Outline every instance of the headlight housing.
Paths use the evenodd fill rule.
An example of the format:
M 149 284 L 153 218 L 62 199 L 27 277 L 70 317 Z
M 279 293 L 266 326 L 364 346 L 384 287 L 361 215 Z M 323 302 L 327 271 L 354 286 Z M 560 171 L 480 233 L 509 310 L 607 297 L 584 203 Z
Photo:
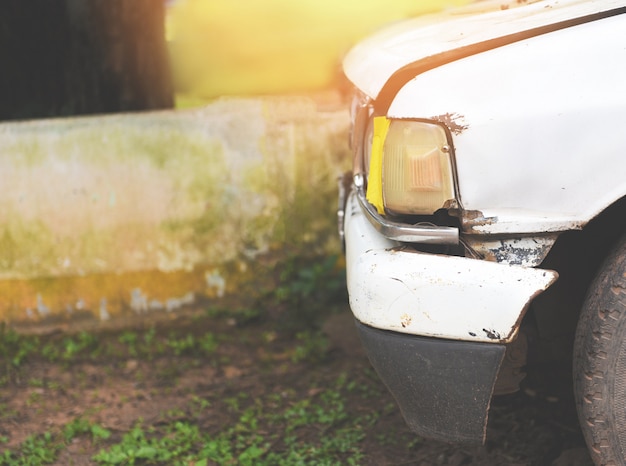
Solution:
M 384 117 L 375 117 L 366 132 L 364 161 L 368 171 L 367 200 L 381 213 L 417 215 L 430 215 L 444 207 L 447 201 L 455 199 L 455 190 L 450 146 L 445 129 L 439 124 L 427 121 L 391 119 Z

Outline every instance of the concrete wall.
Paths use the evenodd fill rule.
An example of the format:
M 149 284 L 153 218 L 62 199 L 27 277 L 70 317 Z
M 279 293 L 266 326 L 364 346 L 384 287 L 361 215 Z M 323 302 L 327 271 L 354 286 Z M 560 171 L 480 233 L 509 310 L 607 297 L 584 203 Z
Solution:
M 264 99 L 224 99 L 197 110 L 21 122 L 0 124 L 0 320 L 19 323 L 69 319 L 81 315 L 103 320 L 128 312 L 173 311 L 200 299 L 220 296 L 238 288 L 250 261 L 279 249 L 331 251 L 339 250 L 335 235 L 335 177 L 349 166 L 347 145 L 348 113 L 339 105 L 328 111 L 306 98 L 268 98 Z

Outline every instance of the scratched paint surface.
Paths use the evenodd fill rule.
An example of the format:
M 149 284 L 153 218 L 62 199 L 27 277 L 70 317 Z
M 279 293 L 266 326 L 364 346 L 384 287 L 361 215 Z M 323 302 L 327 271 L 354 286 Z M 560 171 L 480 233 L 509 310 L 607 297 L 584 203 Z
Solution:
M 301 98 L 270 98 L 266 99 L 223 99 L 199 110 L 36 121 L 0 124 L 0 288 L 4 290 L 0 305 L 0 319 L 39 319 L 43 314 L 73 312 L 83 306 L 103 316 L 125 309 L 165 308 L 168 301 L 221 293 L 239 279 L 226 264 L 251 259 L 285 245 L 323 250 L 339 248 L 334 236 L 334 179 L 349 161 L 345 145 L 348 117 L 344 110 L 319 111 L 312 100 Z M 137 279 L 143 285 L 134 287 L 122 281 L 99 290 L 85 277 L 136 276 L 143 274 L 151 279 Z M 55 278 L 67 283 L 66 291 L 51 292 Z M 173 280 L 176 286 L 163 286 L 182 274 L 188 278 Z

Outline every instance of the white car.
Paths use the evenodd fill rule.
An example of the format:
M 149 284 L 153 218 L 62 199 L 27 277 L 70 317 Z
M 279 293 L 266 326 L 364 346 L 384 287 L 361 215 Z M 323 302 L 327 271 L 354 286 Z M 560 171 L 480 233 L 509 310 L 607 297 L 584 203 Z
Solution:
M 355 46 L 344 60 L 344 72 L 355 88 L 352 110 L 353 170 L 340 189 L 339 227 L 345 243 L 350 304 L 371 362 L 397 400 L 408 424 L 420 435 L 454 441 L 484 442 L 490 400 L 495 393 L 515 392 L 522 378 L 527 351 L 550 361 L 570 355 L 580 422 L 595 463 L 626 465 L 626 1 L 622 0 L 480 1 L 465 8 L 397 23 Z

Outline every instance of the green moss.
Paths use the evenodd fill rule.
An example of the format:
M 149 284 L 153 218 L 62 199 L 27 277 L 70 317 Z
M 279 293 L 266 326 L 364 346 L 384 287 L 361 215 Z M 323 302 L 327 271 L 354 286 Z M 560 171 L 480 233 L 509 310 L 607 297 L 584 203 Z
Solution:
M 336 179 L 348 158 L 346 145 L 347 113 L 320 114 L 308 99 L 267 99 L 259 101 L 219 101 L 202 111 L 174 112 L 67 119 L 0 125 L 0 144 L 3 154 L 0 182 L 9 193 L 0 200 L 0 279 L 36 279 L 40 277 L 69 277 L 94 274 L 120 274 L 156 270 L 163 272 L 188 271 L 209 268 L 283 248 L 296 255 L 299 250 L 309 253 L 339 250 L 335 233 Z M 101 294 L 111 302 L 122 302 L 118 295 Z M 23 303 L 23 297 L 3 301 Z M 30 306 L 38 291 L 29 296 Z

